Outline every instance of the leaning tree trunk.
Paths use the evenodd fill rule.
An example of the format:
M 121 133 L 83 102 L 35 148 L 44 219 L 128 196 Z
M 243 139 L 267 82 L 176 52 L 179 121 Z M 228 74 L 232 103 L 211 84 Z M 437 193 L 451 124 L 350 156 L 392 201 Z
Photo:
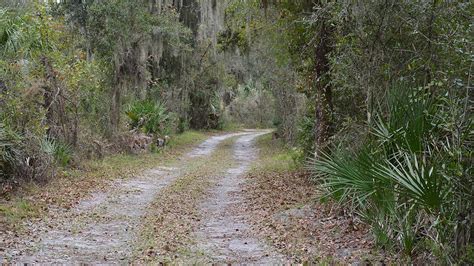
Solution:
M 316 110 L 315 119 L 315 157 L 317 158 L 322 150 L 327 146 L 331 133 L 332 96 L 329 73 L 330 69 L 329 60 L 329 55 L 332 50 L 331 40 L 332 38 L 332 30 L 331 26 L 327 25 L 326 21 L 322 21 L 319 31 L 318 44 L 316 45 L 315 58 L 315 74 L 316 104 L 315 112 Z

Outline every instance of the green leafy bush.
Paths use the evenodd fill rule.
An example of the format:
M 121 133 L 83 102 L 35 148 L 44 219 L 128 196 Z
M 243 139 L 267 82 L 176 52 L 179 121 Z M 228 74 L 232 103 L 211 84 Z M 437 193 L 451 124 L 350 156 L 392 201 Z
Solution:
M 7 174 L 12 171 L 11 170 L 11 166 L 12 160 L 11 149 L 13 145 L 13 142 L 7 131 L 7 130 L 3 124 L 0 124 L 0 175 L 2 179 L 6 179 Z
M 301 118 L 298 122 L 297 140 L 298 146 L 302 147 L 303 149 L 303 159 L 313 154 L 315 149 L 314 132 L 315 122 L 315 118 L 311 116 L 306 115 L 301 117 Z

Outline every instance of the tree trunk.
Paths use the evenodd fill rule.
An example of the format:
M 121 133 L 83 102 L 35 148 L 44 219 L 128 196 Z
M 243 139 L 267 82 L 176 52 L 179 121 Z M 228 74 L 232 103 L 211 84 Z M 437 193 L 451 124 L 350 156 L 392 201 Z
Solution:
M 109 134 L 113 137 L 118 131 L 119 126 L 120 122 L 121 102 L 121 93 L 124 81 L 122 75 L 122 63 L 120 57 L 120 53 L 115 53 L 114 64 L 115 69 L 114 74 L 114 80 L 113 85 L 111 89 L 111 93 L 110 98 L 111 96 L 110 109 L 110 130 Z
M 315 157 L 317 158 L 322 150 L 327 146 L 328 140 L 331 134 L 332 97 L 329 73 L 330 69 L 329 62 L 329 55 L 332 50 L 331 40 L 332 28 L 324 21 L 322 21 L 318 39 L 319 43 L 316 45 L 315 62 L 315 85 L 316 93 L 315 136 Z
M 64 90 L 56 72 L 49 58 L 43 55 L 40 60 L 45 70 L 45 82 L 43 86 L 43 107 L 45 111 L 45 124 L 48 128 L 46 132 L 48 138 L 60 140 L 74 147 L 77 145 L 77 138 L 79 123 L 78 121 L 77 108 L 71 100 L 70 103 L 76 110 L 75 118 L 68 117 L 67 106 L 67 91 Z
M 119 82 L 113 86 L 111 94 L 111 103 L 110 118 L 111 132 L 112 136 L 116 134 L 119 128 L 120 120 L 121 98 L 121 83 Z
M 48 137 L 53 139 L 57 137 L 55 133 L 54 126 L 54 112 L 53 108 L 54 98 L 54 90 L 52 87 L 55 82 L 55 76 L 49 61 L 46 56 L 41 56 L 41 62 L 45 70 L 45 83 L 43 86 L 43 99 L 44 97 L 43 107 L 46 113 L 45 114 L 47 130 L 46 132 Z

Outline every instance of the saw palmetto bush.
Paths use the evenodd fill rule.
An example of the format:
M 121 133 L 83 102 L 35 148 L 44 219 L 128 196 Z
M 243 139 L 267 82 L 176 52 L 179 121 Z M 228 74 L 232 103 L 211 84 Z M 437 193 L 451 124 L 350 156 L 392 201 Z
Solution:
M 65 167 L 71 162 L 73 153 L 72 149 L 69 145 L 62 143 L 59 141 L 51 139 L 45 139 L 41 141 L 40 145 L 43 152 L 53 158 L 55 162 L 56 163 L 60 166 Z
M 129 105 L 126 111 L 126 115 L 128 116 L 131 129 L 137 129 L 142 131 L 147 134 L 158 134 L 158 135 L 166 133 L 170 123 L 171 117 L 163 103 L 146 100 L 148 101 L 139 101 Z
M 450 95 L 436 96 L 423 89 L 411 89 L 404 87 L 396 87 L 388 94 L 385 112 L 379 111 L 373 123 L 369 125 L 370 135 L 361 149 L 351 153 L 346 150 L 335 150 L 310 163 L 310 167 L 317 181 L 321 183 L 327 194 L 350 208 L 372 226 L 376 240 L 381 246 L 396 248 L 408 257 L 424 255 L 428 257 L 437 256 L 449 263 L 454 257 L 457 261 L 468 260 L 468 250 L 472 247 L 470 239 L 472 227 L 472 197 L 473 191 L 470 161 L 473 153 L 469 149 L 469 138 L 472 142 L 472 127 L 467 120 L 461 120 L 463 115 L 445 116 L 448 111 L 458 107 L 449 102 Z M 457 124 L 455 131 L 451 123 Z

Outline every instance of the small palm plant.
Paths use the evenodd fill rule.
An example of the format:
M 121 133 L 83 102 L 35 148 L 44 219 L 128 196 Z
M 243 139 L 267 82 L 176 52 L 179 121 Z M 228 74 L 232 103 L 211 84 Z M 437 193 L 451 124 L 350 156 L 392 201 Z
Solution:
M 166 129 L 168 123 L 170 119 L 170 116 L 164 104 L 147 100 L 145 101 L 139 101 L 129 105 L 126 111 L 126 115 L 128 116 L 131 129 L 138 129 L 143 131 L 148 134 L 163 134 Z
M 57 164 L 63 167 L 65 167 L 71 162 L 73 153 L 72 148 L 68 145 L 59 141 L 51 139 L 44 139 L 41 143 L 41 150 L 48 155 L 52 157 Z

